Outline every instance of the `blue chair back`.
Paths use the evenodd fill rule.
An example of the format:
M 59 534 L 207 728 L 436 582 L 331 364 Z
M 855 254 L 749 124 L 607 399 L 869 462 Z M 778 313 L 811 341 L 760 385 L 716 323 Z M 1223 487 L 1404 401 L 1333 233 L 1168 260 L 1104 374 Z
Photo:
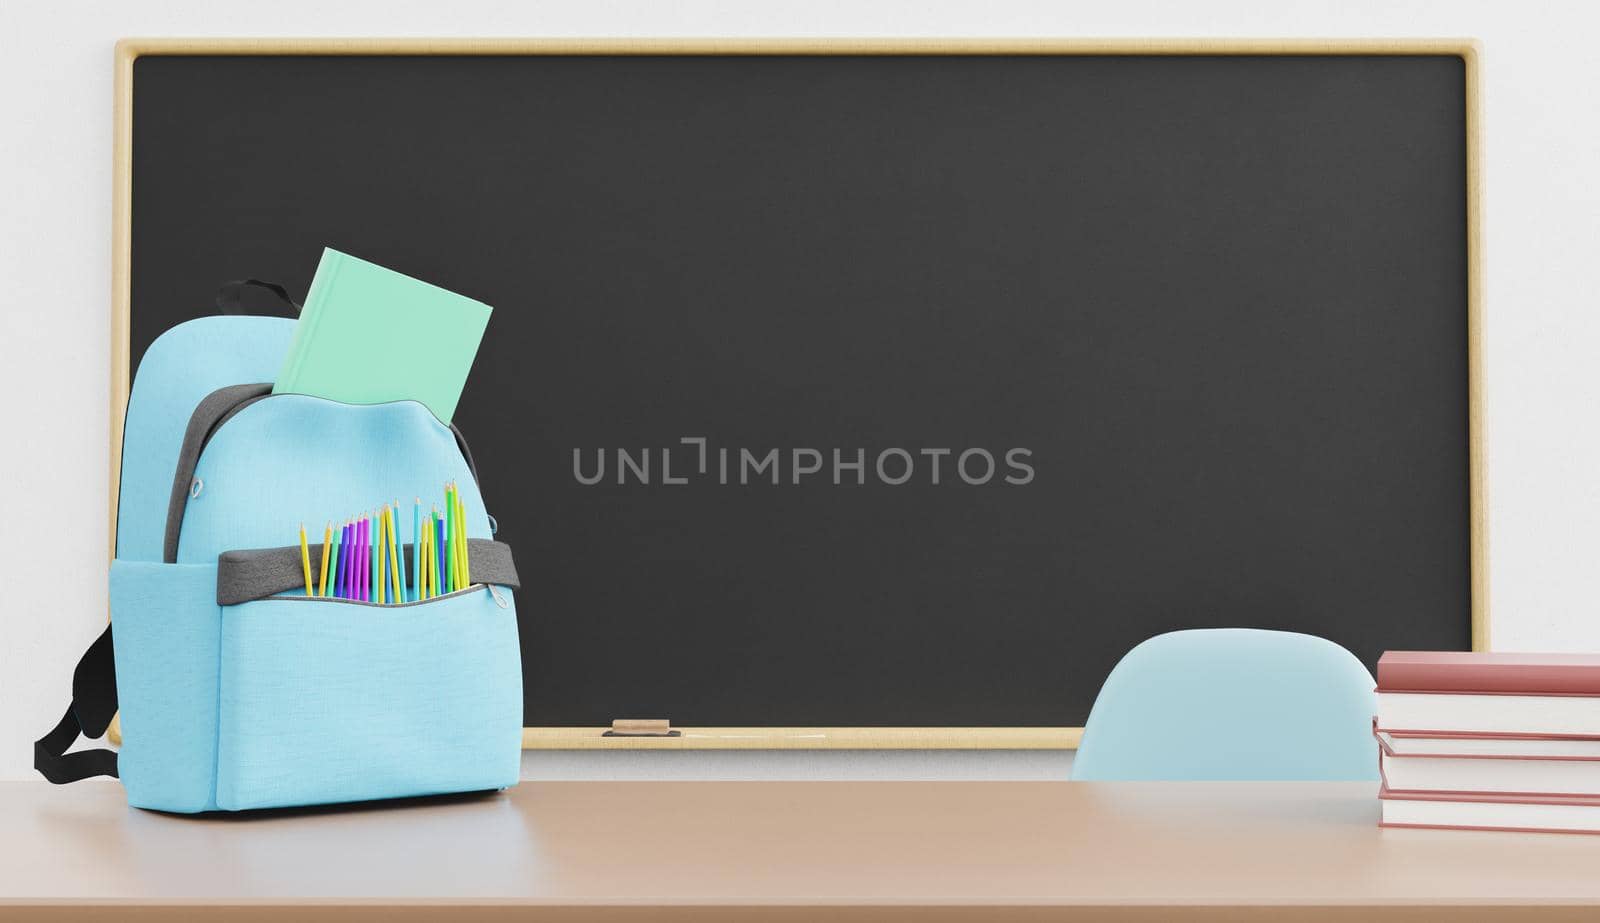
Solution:
M 1172 632 L 1146 640 L 1126 654 L 1106 680 L 1092 708 L 1070 775 L 1074 781 L 1156 780 L 1377 780 L 1378 756 L 1370 725 L 1375 709 L 1374 679 L 1357 657 L 1335 643 L 1307 634 L 1251 629 L 1204 629 Z

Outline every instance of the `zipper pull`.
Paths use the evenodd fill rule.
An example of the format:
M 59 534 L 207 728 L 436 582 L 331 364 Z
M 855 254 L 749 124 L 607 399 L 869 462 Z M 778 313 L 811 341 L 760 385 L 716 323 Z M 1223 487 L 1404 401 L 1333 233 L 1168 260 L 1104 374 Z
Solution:
M 194 499 L 199 497 L 204 487 L 203 481 L 200 477 L 195 476 L 192 481 L 189 493 L 190 498 Z
M 507 609 L 509 605 L 507 600 L 503 597 L 497 586 L 493 584 L 487 584 L 487 588 L 491 594 L 499 608 L 503 609 Z

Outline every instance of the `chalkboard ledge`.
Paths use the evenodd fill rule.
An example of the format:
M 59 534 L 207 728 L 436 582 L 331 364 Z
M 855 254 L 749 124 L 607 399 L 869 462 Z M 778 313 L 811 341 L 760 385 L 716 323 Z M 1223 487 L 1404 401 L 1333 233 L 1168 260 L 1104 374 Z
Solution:
M 1080 727 L 684 727 L 678 737 L 632 737 L 604 736 L 610 727 L 530 727 L 523 730 L 523 749 L 548 750 L 638 749 L 698 750 L 733 749 L 1076 749 L 1083 733 Z

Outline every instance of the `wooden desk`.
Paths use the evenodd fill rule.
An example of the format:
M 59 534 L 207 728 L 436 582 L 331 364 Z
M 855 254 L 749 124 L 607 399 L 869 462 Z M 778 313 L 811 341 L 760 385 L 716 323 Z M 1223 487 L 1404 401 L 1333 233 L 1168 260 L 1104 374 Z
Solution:
M 1380 830 L 1373 785 L 1280 783 L 526 783 L 509 793 L 430 803 L 212 818 L 168 817 L 127 808 L 115 784 L 0 784 L 0 915 L 26 913 L 60 919 L 358 919 L 391 921 L 429 917 L 559 920 L 879 919 L 1348 920 L 1444 918 L 1466 920 L 1540 912 L 1548 919 L 1600 919 L 1600 837 Z

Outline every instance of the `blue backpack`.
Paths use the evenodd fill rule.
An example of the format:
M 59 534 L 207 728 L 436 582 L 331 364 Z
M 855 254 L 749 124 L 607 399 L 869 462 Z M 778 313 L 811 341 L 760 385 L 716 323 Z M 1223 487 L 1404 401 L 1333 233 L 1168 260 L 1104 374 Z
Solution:
M 125 423 L 115 557 L 110 570 L 111 623 L 74 672 L 73 702 L 61 723 L 35 745 L 35 767 L 53 783 L 99 775 L 121 776 L 130 805 L 173 812 L 229 811 L 499 789 L 514 785 L 519 775 L 522 717 L 520 651 L 512 592 L 519 584 L 509 548 L 495 541 L 465 440 L 416 401 L 357 406 L 296 394 L 272 395 L 267 384 L 278 372 L 295 323 L 283 317 L 219 316 L 188 321 L 164 333 L 147 349 L 133 384 Z M 420 602 L 387 605 L 306 595 L 296 530 L 367 505 L 435 496 L 449 480 L 456 481 L 467 511 L 468 589 Z M 65 753 L 78 736 L 103 735 L 120 706 L 122 748 Z M 320 571 L 320 533 L 312 563 Z

